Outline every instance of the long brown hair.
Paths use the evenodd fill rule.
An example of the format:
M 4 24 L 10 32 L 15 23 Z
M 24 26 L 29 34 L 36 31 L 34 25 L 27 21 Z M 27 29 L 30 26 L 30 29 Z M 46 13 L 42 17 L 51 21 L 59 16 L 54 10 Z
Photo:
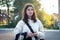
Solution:
M 33 9 L 33 15 L 31 17 L 31 21 L 32 19 L 35 23 L 36 21 L 36 12 L 34 6 L 30 3 L 29 3 L 25 4 L 25 5 L 22 12 L 22 17 L 23 21 L 28 22 L 28 16 L 26 12 L 26 11 L 28 7 L 32 7 Z

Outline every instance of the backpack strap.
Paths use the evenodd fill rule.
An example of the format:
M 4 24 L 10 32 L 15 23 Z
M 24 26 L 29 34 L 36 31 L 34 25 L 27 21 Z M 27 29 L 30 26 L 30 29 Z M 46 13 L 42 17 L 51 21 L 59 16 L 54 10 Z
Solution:
M 28 27 L 32 33 L 34 33 L 33 29 L 31 27 L 28 23 L 24 21 L 24 22 Z M 36 36 L 34 36 L 36 40 L 39 38 Z

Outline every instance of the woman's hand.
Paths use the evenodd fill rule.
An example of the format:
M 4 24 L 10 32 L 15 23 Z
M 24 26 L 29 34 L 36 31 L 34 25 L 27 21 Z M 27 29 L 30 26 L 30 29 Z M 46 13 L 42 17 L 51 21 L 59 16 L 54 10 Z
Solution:
M 39 34 L 36 32 L 34 33 L 27 33 L 26 39 L 28 37 L 38 36 L 37 35 Z
M 36 32 L 32 34 L 34 35 L 32 36 L 37 36 L 39 34 Z
M 28 37 L 33 37 L 33 33 L 27 33 L 26 39 Z

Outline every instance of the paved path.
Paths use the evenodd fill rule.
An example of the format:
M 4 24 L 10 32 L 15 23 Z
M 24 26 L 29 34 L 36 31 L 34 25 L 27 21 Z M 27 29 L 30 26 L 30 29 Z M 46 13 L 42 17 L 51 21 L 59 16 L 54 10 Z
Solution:
M 13 40 L 13 33 L 11 32 L 7 32 L 9 33 L 0 34 L 0 40 Z
M 45 31 L 46 39 L 47 40 L 60 40 L 60 35 L 59 30 L 54 30 L 56 31 L 52 30 L 54 31 Z
M 14 40 L 13 37 L 13 30 L 0 30 L 0 40 Z M 45 31 L 46 39 L 47 40 L 60 40 L 59 35 L 59 31 Z
M 0 40 L 14 40 L 13 37 L 13 30 L 0 30 Z

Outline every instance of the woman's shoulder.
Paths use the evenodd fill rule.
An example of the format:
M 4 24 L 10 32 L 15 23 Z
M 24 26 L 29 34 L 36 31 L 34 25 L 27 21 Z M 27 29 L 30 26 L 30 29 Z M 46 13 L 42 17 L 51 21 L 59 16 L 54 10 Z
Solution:
M 40 21 L 37 17 L 37 20 L 36 18 L 37 22 L 41 22 Z
M 19 19 L 19 22 L 23 22 L 22 18 L 20 21 Z
M 42 22 L 37 18 L 37 22 L 40 23 Z
M 42 22 L 38 19 L 37 20 L 37 24 L 38 22 L 39 26 L 43 27 L 43 26 Z
M 17 23 L 21 24 L 24 24 L 23 20 L 22 19 Z

